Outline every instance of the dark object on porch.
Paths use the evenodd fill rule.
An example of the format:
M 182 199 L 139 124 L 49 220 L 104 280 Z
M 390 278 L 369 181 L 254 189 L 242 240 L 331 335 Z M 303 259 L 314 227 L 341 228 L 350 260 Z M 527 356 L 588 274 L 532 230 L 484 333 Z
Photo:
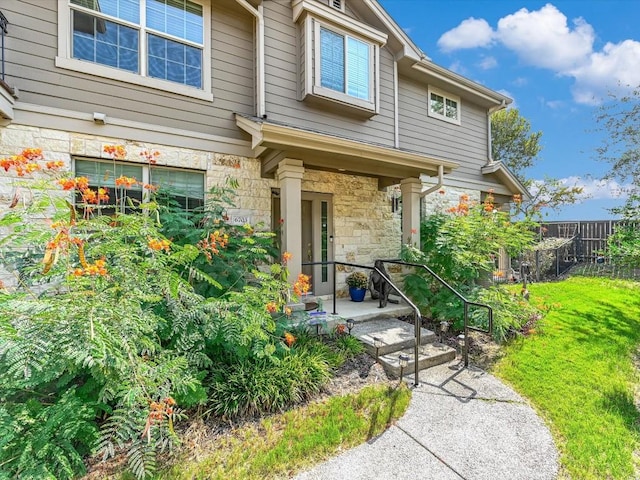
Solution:
M 368 287 L 371 293 L 372 300 L 379 299 L 379 308 L 385 308 L 388 302 L 398 304 L 400 301 L 393 299 L 389 299 L 389 295 L 391 291 L 392 287 L 376 270 L 372 270 L 370 274 Z M 389 277 L 382 260 L 376 260 L 374 263 L 374 267 L 387 277 Z

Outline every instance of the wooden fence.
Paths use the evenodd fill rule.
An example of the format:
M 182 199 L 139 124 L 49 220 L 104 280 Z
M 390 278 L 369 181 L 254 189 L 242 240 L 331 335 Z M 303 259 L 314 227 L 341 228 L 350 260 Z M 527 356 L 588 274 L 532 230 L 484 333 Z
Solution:
M 607 257 L 607 241 L 610 235 L 614 233 L 618 225 L 624 224 L 624 222 L 619 220 L 604 220 L 600 221 L 547 222 L 541 225 L 539 231 L 540 239 L 551 238 L 568 238 L 576 237 L 576 249 L 575 253 L 578 261 L 594 261 L 599 257 Z M 636 226 L 640 229 L 640 224 Z

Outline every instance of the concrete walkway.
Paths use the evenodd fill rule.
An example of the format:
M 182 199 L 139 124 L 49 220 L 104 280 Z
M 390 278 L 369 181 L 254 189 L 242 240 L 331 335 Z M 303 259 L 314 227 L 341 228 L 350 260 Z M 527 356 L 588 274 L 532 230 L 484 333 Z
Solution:
M 524 480 L 553 480 L 558 475 L 558 454 L 548 429 L 525 400 L 494 377 L 477 368 L 459 369 L 459 361 L 455 361 L 420 372 L 421 385 L 414 389 L 411 403 L 404 417 L 380 436 L 371 440 L 295 477 L 298 480 L 336 479 L 363 480 L 409 479 Z

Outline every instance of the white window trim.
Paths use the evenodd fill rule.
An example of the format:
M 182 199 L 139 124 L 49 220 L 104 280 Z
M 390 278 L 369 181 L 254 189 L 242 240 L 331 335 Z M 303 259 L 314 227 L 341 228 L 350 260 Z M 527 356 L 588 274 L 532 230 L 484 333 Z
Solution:
M 377 47 L 366 39 L 349 32 L 324 23 L 314 19 L 313 22 L 314 45 L 313 94 L 331 99 L 339 102 L 349 104 L 370 111 L 378 113 L 378 78 L 379 52 Z M 348 71 L 348 67 L 346 42 L 349 37 L 359 40 L 365 43 L 369 46 L 369 99 L 363 99 L 349 95 L 348 93 L 326 88 L 321 85 L 321 73 L 320 36 L 321 27 L 343 36 L 345 40 L 345 67 Z M 348 89 L 347 81 L 348 75 L 345 71 L 345 88 Z
M 460 97 L 448 93 L 436 88 L 429 86 L 428 91 L 427 104 L 427 108 L 428 116 L 442 120 L 452 124 L 461 125 L 461 104 Z M 444 98 L 445 102 L 445 111 L 446 109 L 446 99 L 451 100 L 457 102 L 457 118 L 455 119 L 445 116 L 447 115 L 442 114 L 432 111 L 431 106 L 431 95 L 432 93 L 440 96 Z
M 207 179 L 207 172 L 203 170 L 182 168 L 163 165 L 154 165 L 152 166 L 145 162 L 125 161 L 118 161 L 118 164 L 134 166 L 141 168 L 142 178 L 136 180 L 140 181 L 145 184 L 151 184 L 151 169 L 155 168 L 163 170 L 184 171 L 193 173 L 202 174 L 203 184 L 203 201 L 206 201 L 207 195 L 206 187 Z M 110 164 L 114 162 L 106 158 L 98 158 L 82 156 L 72 156 L 72 171 L 75 177 L 76 171 L 76 162 L 79 161 Z M 143 200 L 147 201 L 149 192 L 149 191 L 142 188 Z
M 213 101 L 211 78 L 211 13 L 209 0 L 191 0 L 203 6 L 203 21 L 204 35 L 202 68 L 203 72 L 203 88 L 200 89 L 165 80 L 145 76 L 116 68 L 87 61 L 72 58 L 71 49 L 71 43 L 70 0 L 58 0 L 58 54 L 55 59 L 55 66 L 61 68 L 87 74 L 111 79 L 150 88 L 208 101 Z M 144 45 L 145 39 L 141 37 L 140 46 Z M 146 54 L 146 47 L 143 52 Z

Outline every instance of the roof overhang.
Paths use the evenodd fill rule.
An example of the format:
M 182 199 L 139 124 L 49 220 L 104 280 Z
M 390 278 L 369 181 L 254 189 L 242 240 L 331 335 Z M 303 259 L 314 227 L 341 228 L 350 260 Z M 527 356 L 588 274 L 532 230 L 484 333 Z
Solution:
M 468 99 L 472 99 L 477 104 L 490 109 L 499 106 L 505 106 L 512 103 L 512 99 L 507 96 L 495 91 L 454 72 L 438 65 L 427 59 L 422 59 L 417 62 L 405 57 L 399 61 L 399 66 L 406 74 L 420 82 L 425 82 Z
M 355 174 L 379 178 L 379 187 L 396 184 L 405 178 L 419 178 L 422 173 L 431 176 L 437 174 L 440 165 L 446 174 L 458 167 L 458 163 L 421 154 L 389 147 L 321 133 L 261 119 L 236 114 L 236 124 L 251 136 L 254 155 L 262 161 L 262 176 L 273 177 L 280 161 L 287 157 L 302 160 L 305 166 L 313 169 Z
M 513 194 L 521 194 L 524 200 L 531 200 L 531 195 L 527 188 L 522 183 L 505 165 L 500 162 L 493 162 L 484 166 L 481 170 L 482 174 L 487 175 L 494 174 L 500 182 L 504 184 Z

